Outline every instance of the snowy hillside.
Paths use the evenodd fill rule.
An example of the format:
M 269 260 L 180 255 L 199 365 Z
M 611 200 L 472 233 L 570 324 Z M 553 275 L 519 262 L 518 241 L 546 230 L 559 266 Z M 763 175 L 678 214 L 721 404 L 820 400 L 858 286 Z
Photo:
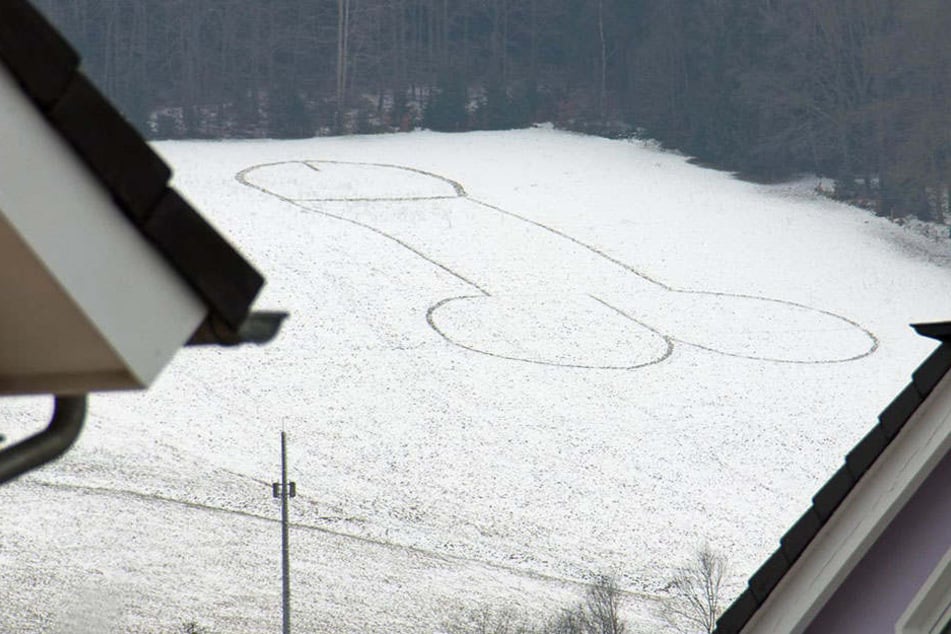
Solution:
M 289 434 L 290 475 L 299 488 L 291 507 L 294 629 L 301 632 L 432 632 L 470 607 L 491 603 L 541 611 L 573 602 L 591 573 L 614 571 L 629 594 L 626 612 L 633 632 L 659 632 L 653 598 L 674 567 L 705 541 L 730 556 L 736 591 L 934 345 L 911 332 L 909 322 L 951 319 L 950 246 L 815 195 L 809 182 L 764 187 L 739 181 L 639 142 L 612 141 L 535 128 L 516 132 L 446 135 L 432 133 L 277 142 L 178 142 L 157 145 L 176 170 L 175 184 L 267 275 L 268 284 L 257 307 L 291 311 L 280 339 L 264 349 L 182 351 L 148 393 L 93 396 L 88 427 L 73 451 L 56 464 L 1 488 L 0 632 L 169 632 L 188 619 L 229 634 L 274 631 L 280 622 L 279 512 L 268 484 L 279 476 L 279 431 Z M 3 432 L 16 441 L 49 415 L 43 398 L 0 401 Z

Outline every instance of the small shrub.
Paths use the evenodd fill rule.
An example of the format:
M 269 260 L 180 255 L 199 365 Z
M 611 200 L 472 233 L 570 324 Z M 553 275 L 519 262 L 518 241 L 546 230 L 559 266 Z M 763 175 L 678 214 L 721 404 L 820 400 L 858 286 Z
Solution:
M 544 634 L 625 634 L 627 627 L 621 619 L 619 611 L 622 597 L 622 593 L 614 576 L 601 574 L 588 587 L 584 600 L 574 607 L 564 611 L 544 629 Z

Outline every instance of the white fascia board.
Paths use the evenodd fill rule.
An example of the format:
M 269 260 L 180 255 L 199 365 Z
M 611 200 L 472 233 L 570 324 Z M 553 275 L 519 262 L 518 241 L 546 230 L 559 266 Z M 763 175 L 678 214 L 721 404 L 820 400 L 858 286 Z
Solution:
M 826 603 L 951 448 L 951 373 L 948 373 L 905 424 L 899 433 L 860 480 L 793 566 L 742 630 L 744 634 L 802 633 Z
M 897 622 L 894 630 L 896 634 L 936 634 L 941 631 L 951 623 L 951 549 L 948 549 L 925 583 L 916 595 L 909 606 Z
M 146 387 L 195 330 L 206 314 L 208 308 L 122 213 L 110 195 L 28 99 L 7 70 L 0 64 L 0 190 L 0 220 L 19 236 L 124 365 L 131 378 L 127 387 Z M 16 306 L 5 305 L 0 297 L 0 310 L 17 310 Z M 115 384 L 92 389 L 115 389 Z

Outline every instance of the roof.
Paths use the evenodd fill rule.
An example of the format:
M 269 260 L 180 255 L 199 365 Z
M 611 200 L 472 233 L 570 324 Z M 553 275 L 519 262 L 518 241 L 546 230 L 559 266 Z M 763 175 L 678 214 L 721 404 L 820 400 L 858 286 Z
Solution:
M 264 283 L 264 279 L 182 196 L 168 186 L 172 171 L 139 134 L 80 71 L 78 54 L 27 0 L 4 0 L 0 5 L 0 59 L 51 126 L 72 148 L 107 191 L 132 224 L 176 270 L 208 307 L 210 320 L 219 325 L 214 330 L 237 333 L 248 317 L 252 302 Z
M 836 510 L 905 425 L 951 368 L 951 321 L 912 325 L 918 334 L 941 341 L 941 345 L 913 372 L 911 381 L 881 413 L 876 424 L 847 455 L 843 464 L 812 498 L 812 504 L 800 518 L 781 538 L 779 547 L 749 579 L 747 587 L 718 620 L 715 634 L 734 634 L 740 632 L 765 602 L 773 590 L 790 570 Z

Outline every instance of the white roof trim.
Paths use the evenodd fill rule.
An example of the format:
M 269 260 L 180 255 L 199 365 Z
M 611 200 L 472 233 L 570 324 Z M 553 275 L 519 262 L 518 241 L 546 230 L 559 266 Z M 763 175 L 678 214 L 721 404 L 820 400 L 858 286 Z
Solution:
M 938 634 L 951 620 L 951 549 L 950 547 L 925 583 L 916 595 L 906 611 L 898 621 L 895 627 L 896 634 Z
M 0 222 L 6 223 L 28 248 L 121 362 L 116 371 L 129 377 L 124 385 L 113 377 L 98 386 L 99 379 L 72 381 L 75 391 L 147 386 L 195 330 L 208 311 L 201 300 L 123 214 L 110 195 L 39 112 L 7 70 L 0 63 L 0 102 L 5 110 L 0 120 L 0 173 L 4 174 L 0 193 Z M 10 385 L 10 391 L 45 391 L 42 379 L 35 385 Z

